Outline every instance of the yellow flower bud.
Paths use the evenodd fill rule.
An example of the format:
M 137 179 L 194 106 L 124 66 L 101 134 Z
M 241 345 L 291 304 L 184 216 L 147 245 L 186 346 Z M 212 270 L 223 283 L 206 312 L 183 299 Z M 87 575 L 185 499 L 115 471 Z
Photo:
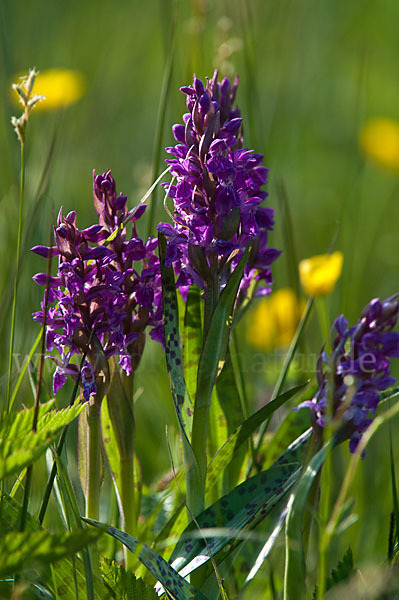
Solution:
M 365 123 L 359 135 L 359 144 L 365 155 L 376 163 L 394 173 L 399 174 L 399 122 L 386 118 L 374 118 Z
M 298 300 L 294 291 L 290 288 L 283 288 L 260 300 L 256 307 L 250 314 L 249 321 L 247 327 L 247 340 L 251 346 L 263 351 L 270 351 L 276 348 L 282 348 L 287 346 L 291 343 L 303 311 L 304 303 Z
M 36 75 L 35 82 L 35 93 L 44 97 L 43 101 L 37 104 L 36 110 L 51 110 L 68 106 L 76 102 L 84 95 L 86 88 L 86 81 L 83 75 L 79 72 L 74 70 L 54 69 L 42 71 Z M 15 92 L 14 99 L 18 98 Z
M 302 260 L 299 264 L 299 271 L 301 283 L 306 294 L 310 296 L 321 296 L 329 294 L 333 290 L 334 286 L 342 271 L 343 254 L 338 251 L 331 254 L 317 255 L 307 259 Z

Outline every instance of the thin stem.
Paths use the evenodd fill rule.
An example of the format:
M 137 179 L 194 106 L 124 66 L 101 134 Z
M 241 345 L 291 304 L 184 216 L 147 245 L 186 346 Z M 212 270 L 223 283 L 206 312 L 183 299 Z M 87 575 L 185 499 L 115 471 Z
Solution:
M 136 507 L 135 488 L 134 465 L 134 457 L 130 458 L 120 460 L 121 492 L 121 502 L 123 509 L 123 531 L 137 538 L 137 522 Z M 134 556 L 130 551 L 126 549 L 125 556 L 125 568 L 128 570 L 132 570 L 136 564 L 136 560 Z
M 47 483 L 39 513 L 38 519 L 41 525 L 44 519 L 55 478 L 57 471 L 57 464 L 55 459 L 53 463 L 51 472 Z M 81 373 L 86 356 L 86 352 L 82 355 L 78 376 L 75 382 L 69 405 L 72 406 L 75 401 L 79 385 Z M 68 429 L 68 425 L 66 425 L 63 430 L 56 448 L 56 454 L 60 456 L 65 443 L 67 433 Z M 88 341 L 91 342 L 91 336 Z
M 24 144 L 21 142 L 21 156 L 20 183 L 19 206 L 17 241 L 16 256 L 16 269 L 15 274 L 13 295 L 12 314 L 11 324 L 10 345 L 9 353 L 8 376 L 6 406 L 6 415 L 9 411 L 9 407 L 11 390 L 12 366 L 15 334 L 16 309 L 18 288 L 19 282 L 20 260 L 22 233 L 23 209 L 23 201 L 25 181 L 24 148 Z
M 330 324 L 327 307 L 326 298 L 324 297 L 317 297 L 315 300 L 316 307 L 319 323 L 320 330 L 324 343 L 329 344 L 330 336 Z
M 99 500 L 101 480 L 101 440 L 100 405 L 98 402 L 94 402 L 87 407 L 88 448 L 88 473 L 86 507 L 86 517 L 95 520 L 99 520 Z
M 51 253 L 49 256 L 47 267 L 47 279 L 44 303 L 44 314 L 42 330 L 41 349 L 37 384 L 36 389 L 32 427 L 32 432 L 36 433 L 39 413 L 40 402 L 41 386 L 43 375 L 45 350 L 46 344 L 46 329 L 48 308 L 51 270 Z M 23 532 L 25 528 L 32 478 L 33 468 L 33 464 L 30 464 L 27 469 L 26 481 L 25 486 L 23 502 L 20 521 L 20 531 Z

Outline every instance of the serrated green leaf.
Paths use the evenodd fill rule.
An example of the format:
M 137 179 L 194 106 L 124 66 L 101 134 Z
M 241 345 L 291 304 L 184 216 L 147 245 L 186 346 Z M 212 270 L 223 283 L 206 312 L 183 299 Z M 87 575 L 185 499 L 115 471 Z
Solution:
M 174 550 L 170 559 L 171 564 L 185 576 L 197 568 L 218 552 L 248 525 L 254 526 L 263 519 L 281 500 L 298 479 L 301 471 L 302 460 L 311 431 L 308 431 L 296 440 L 270 468 L 245 481 L 197 516 L 196 520 L 191 522 L 184 531 Z M 215 529 L 220 529 L 213 535 L 212 531 L 200 531 Z
M 59 410 L 47 410 L 47 406 L 44 406 L 45 413 L 40 413 L 36 432 L 32 432 L 33 409 L 28 409 L 15 413 L 11 413 L 5 420 L 2 427 L 2 437 L 0 437 L 0 480 L 19 471 L 39 458 L 54 441 L 59 431 L 73 420 L 81 411 L 84 405 L 77 403 L 71 407 Z
M 1 494 L 0 511 L 0 530 L 2 535 L 14 531 L 18 527 L 20 518 L 21 506 L 16 500 L 4 492 Z M 37 531 L 41 529 L 40 524 L 27 512 L 25 526 L 26 530 L 33 531 Z
M 203 594 L 194 588 L 184 579 L 158 554 L 153 549 L 146 545 L 140 543 L 137 539 L 118 529 L 111 527 L 104 523 L 85 518 L 84 521 L 105 531 L 117 539 L 123 544 L 132 552 L 139 551 L 139 559 L 175 600 L 207 600 Z
M 104 582 L 106 586 L 115 600 L 158 600 L 158 597 L 153 587 L 145 583 L 141 578 L 137 578 L 132 572 L 128 572 L 120 565 L 109 559 L 104 559 L 101 564 L 101 570 Z
M 345 553 L 341 561 L 339 561 L 335 568 L 333 568 L 326 582 L 326 591 L 327 591 L 339 583 L 347 580 L 355 574 L 352 551 L 350 546 Z
M 61 558 L 76 553 L 89 544 L 95 542 L 99 537 L 98 533 L 88 529 L 83 531 L 82 530 L 71 533 L 62 533 L 52 534 L 47 531 L 42 531 L 10 532 L 0 538 L 0 555 L 2 559 L 0 566 L 0 577 L 12 575 L 16 572 L 34 565 L 41 563 L 44 565 L 55 562 Z

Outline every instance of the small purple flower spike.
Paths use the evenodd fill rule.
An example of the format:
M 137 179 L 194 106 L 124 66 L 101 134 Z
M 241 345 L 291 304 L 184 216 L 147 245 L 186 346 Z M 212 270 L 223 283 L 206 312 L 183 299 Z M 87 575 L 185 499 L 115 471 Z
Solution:
M 399 302 L 394 296 L 382 302 L 378 299 L 373 299 L 364 309 L 357 325 L 348 329 L 348 322 L 342 315 L 336 319 L 332 329 L 334 337 L 330 360 L 323 352 L 319 358 L 317 372 L 318 390 L 313 400 L 302 403 L 299 408 L 306 406 L 310 408 L 314 429 L 320 434 L 325 424 L 325 411 L 330 395 L 330 381 L 333 381 L 332 399 L 334 420 L 341 420 L 345 426 L 345 435 L 350 438 L 350 451 L 354 453 L 363 434 L 370 425 L 381 398 L 380 393 L 393 385 L 396 381 L 390 374 L 390 362 L 392 358 L 399 357 L 399 333 L 391 331 L 398 320 Z M 328 373 L 332 370 L 332 378 Z M 327 364 L 328 370 L 323 366 Z

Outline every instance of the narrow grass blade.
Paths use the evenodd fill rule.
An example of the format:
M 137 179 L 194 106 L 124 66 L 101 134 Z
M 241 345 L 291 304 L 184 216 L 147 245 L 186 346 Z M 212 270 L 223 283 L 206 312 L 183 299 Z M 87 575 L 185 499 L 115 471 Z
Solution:
M 10 403 L 10 411 L 11 411 L 15 401 L 16 397 L 21 385 L 22 381 L 30 363 L 35 352 L 41 340 L 42 336 L 42 331 L 40 331 L 32 346 L 32 347 L 26 359 L 20 372 L 11 396 Z
M 54 457 L 56 461 L 61 493 L 63 500 L 64 510 L 67 515 L 70 522 L 73 523 L 73 528 L 84 530 L 82 526 L 77 500 L 66 468 L 63 463 L 60 456 L 59 457 L 55 451 L 54 453 Z M 94 592 L 93 575 L 90 557 L 87 548 L 83 548 L 81 552 L 85 573 L 87 600 L 94 600 Z M 74 575 L 75 575 L 74 579 L 78 579 L 75 571 Z M 73 560 L 73 566 L 75 566 Z
M 158 554 L 148 546 L 140 543 L 137 539 L 120 530 L 100 522 L 89 519 L 82 519 L 86 522 L 105 531 L 117 539 L 123 544 L 132 552 L 139 551 L 139 559 L 146 567 L 161 583 L 171 596 L 177 600 L 207 600 L 203 594 L 194 588 L 184 579 Z
M 311 312 L 313 304 L 313 298 L 309 298 L 303 315 L 290 346 L 278 379 L 274 388 L 272 397 L 273 399 L 279 395 L 282 389 L 291 363 L 294 357 L 301 336 Z M 255 452 L 258 453 L 264 435 L 266 431 L 267 423 L 261 428 Z
M 291 496 L 289 501 L 286 528 L 286 558 L 284 588 L 284 600 L 292 600 L 292 598 L 299 600 L 305 600 L 306 596 L 305 582 L 306 580 L 306 570 L 302 538 L 302 521 L 308 495 L 311 487 L 319 471 L 332 447 L 332 442 L 330 441 L 313 457 L 307 466 L 299 482 Z
M 156 126 L 155 141 L 155 147 L 153 165 L 153 173 L 155 178 L 159 171 L 160 162 L 162 147 L 163 131 L 165 122 L 168 94 L 170 87 L 174 55 L 174 44 L 177 16 L 177 4 L 176 2 L 172 15 L 169 45 L 163 79 Z M 156 191 L 154 197 L 150 205 L 150 212 L 149 216 L 147 236 L 153 235 L 154 218 L 156 211 Z

